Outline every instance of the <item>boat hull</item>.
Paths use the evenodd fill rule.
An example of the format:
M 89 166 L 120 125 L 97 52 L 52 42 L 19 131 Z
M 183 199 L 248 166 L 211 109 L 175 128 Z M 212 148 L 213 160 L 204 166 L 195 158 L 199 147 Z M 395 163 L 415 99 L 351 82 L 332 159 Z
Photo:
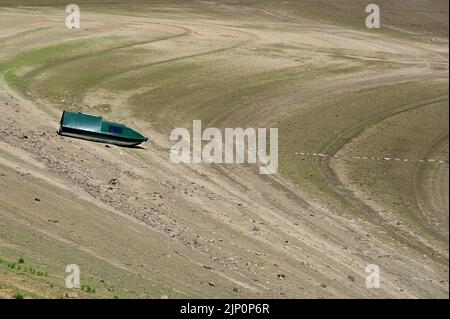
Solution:
M 58 131 L 58 135 L 64 136 L 86 140 L 91 141 L 102 143 L 110 144 L 129 147 L 136 146 L 146 141 L 144 140 L 137 140 L 120 137 L 105 134 L 79 130 L 73 129 L 69 129 L 60 127 Z
M 73 112 L 64 110 L 60 122 L 60 126 L 58 132 L 60 135 L 98 142 L 130 147 L 132 146 L 136 146 L 148 140 L 147 138 L 139 133 L 123 124 L 113 122 L 105 121 L 102 117 L 80 112 Z

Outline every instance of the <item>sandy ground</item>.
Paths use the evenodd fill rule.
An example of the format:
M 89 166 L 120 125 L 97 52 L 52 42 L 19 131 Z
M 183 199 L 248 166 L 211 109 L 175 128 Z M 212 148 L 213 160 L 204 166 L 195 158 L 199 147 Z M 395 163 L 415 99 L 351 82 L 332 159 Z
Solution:
M 139 149 L 128 149 L 56 136 L 60 110 L 40 96 L 23 96 L 0 81 L 0 220 L 0 247 L 11 256 L 24 254 L 42 265 L 47 265 L 58 285 L 62 287 L 65 265 L 80 262 L 101 296 L 120 295 L 138 297 L 187 297 L 364 298 L 448 298 L 448 250 L 419 236 L 415 239 L 430 251 L 415 249 L 392 237 L 377 220 L 342 214 L 281 175 L 261 176 L 254 167 L 236 165 L 223 167 L 173 164 L 169 158 L 167 136 L 139 118 L 127 120 L 152 140 Z M 205 47 L 224 55 L 223 48 L 241 50 L 241 46 L 259 47 L 275 43 L 303 45 L 301 60 L 311 64 L 332 63 L 329 49 L 347 50 L 349 59 L 392 61 L 406 66 L 382 72 L 369 71 L 355 79 L 351 74 L 332 76 L 324 80 L 307 82 L 304 89 L 286 88 L 290 95 L 263 103 L 253 118 L 243 116 L 249 126 L 274 123 L 314 102 L 314 97 L 337 95 L 350 89 L 383 83 L 442 77 L 448 62 L 444 57 L 448 49 L 435 49 L 427 44 L 367 37 L 354 30 L 333 28 L 314 22 L 291 23 L 301 31 L 271 31 L 279 16 L 276 12 L 264 30 L 248 27 L 231 26 L 228 21 L 141 18 L 122 16 L 119 21 L 106 14 L 92 13 L 87 17 L 93 29 L 98 23 L 114 23 L 131 28 L 140 27 L 170 32 L 188 30 L 191 37 L 153 43 L 154 47 L 171 53 L 166 59 L 171 60 L 204 53 Z M 422 209 L 432 206 L 444 216 L 449 203 L 443 199 L 448 191 L 448 163 L 445 169 L 433 167 L 420 173 L 425 182 L 417 190 Z M 64 288 L 52 289 L 30 279 L 23 281 L 3 271 L 0 280 L 7 288 L 0 290 L 5 297 L 17 288 L 42 297 L 55 297 L 64 293 Z M 381 288 L 367 290 L 365 269 L 368 264 L 378 264 L 381 270 Z M 113 113 L 122 118 L 131 116 L 129 110 L 115 108 L 140 90 L 113 96 Z M 100 85 L 88 91 L 85 102 L 89 104 L 102 104 Z M 266 59 L 249 58 L 241 60 L 251 68 L 271 68 Z M 331 165 L 340 180 L 330 179 L 329 184 L 345 183 L 345 166 Z M 210 121 L 227 125 L 233 112 L 240 114 L 237 107 Z M 443 157 L 448 140 L 437 144 L 430 157 Z M 45 27 L 46 23 L 30 22 L 29 28 Z M 8 57 L 13 47 L 1 51 L 0 57 Z M 23 31 L 19 25 L 2 36 Z M 18 14 L 9 9 L 5 15 Z M 116 288 L 110 291 L 104 282 Z M 225 45 L 217 40 L 226 37 Z M 301 98 L 309 103 L 298 103 Z

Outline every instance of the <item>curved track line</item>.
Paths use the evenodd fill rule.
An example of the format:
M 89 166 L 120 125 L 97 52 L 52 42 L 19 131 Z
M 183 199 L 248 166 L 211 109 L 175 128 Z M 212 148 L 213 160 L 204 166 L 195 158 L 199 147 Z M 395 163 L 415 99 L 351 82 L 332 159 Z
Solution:
M 427 166 L 419 166 L 412 179 L 413 183 L 413 188 L 415 196 L 416 205 L 419 211 L 431 227 L 439 234 L 442 232 L 446 232 L 444 237 L 448 237 L 448 230 L 443 229 L 436 225 L 436 221 L 440 220 L 430 217 L 427 211 L 437 208 L 433 207 L 433 201 L 443 203 L 447 200 L 444 198 L 436 199 L 436 197 L 445 197 L 445 191 L 438 192 L 434 192 L 435 189 L 427 189 L 421 187 L 426 179 L 430 179 L 438 175 L 441 179 L 442 175 L 438 173 L 439 167 L 432 167 L 430 172 Z M 433 153 L 436 149 L 445 144 L 448 140 L 449 136 L 448 131 L 436 139 L 428 149 L 426 153 L 428 155 Z M 439 177 L 435 179 L 439 181 Z M 429 209 L 425 209 L 427 206 Z M 448 206 L 448 199 L 447 204 Z
M 10 40 L 22 37 L 23 36 L 37 32 L 50 29 L 50 27 L 42 27 L 40 28 L 30 29 L 18 32 L 4 37 L 0 37 L 0 43 Z
M 379 123 L 388 118 L 395 115 L 431 104 L 448 100 L 449 96 L 447 95 L 442 95 L 429 99 L 400 105 L 378 113 L 369 117 L 362 121 L 346 129 L 339 134 L 336 139 L 327 146 L 321 150 L 321 153 L 327 153 L 325 154 L 335 155 L 335 153 L 354 138 L 359 135 L 367 128 L 374 125 Z
M 240 47 L 248 43 L 250 40 L 245 40 L 231 46 L 226 47 L 199 53 L 173 58 L 168 59 L 144 64 L 128 68 L 124 70 L 118 71 L 112 74 L 106 78 L 98 82 L 94 85 L 89 88 L 91 89 L 85 92 L 91 91 L 97 87 L 101 84 L 109 81 L 114 78 L 121 76 L 125 74 L 151 67 L 158 65 L 166 64 L 192 58 L 200 57 L 227 51 Z M 84 100 L 84 97 L 81 99 Z
M 319 163 L 319 171 L 323 178 L 328 181 L 328 185 L 337 193 L 341 195 L 356 208 L 369 215 L 370 218 L 384 226 L 390 236 L 411 247 L 423 253 L 431 251 L 430 257 L 446 263 L 448 260 L 432 247 L 423 242 L 418 242 L 411 239 L 411 235 L 386 223 L 372 207 L 354 195 L 352 191 L 348 190 L 339 179 L 336 174 L 330 166 L 329 158 Z M 379 113 L 372 116 L 343 131 L 335 140 L 320 152 L 333 155 L 345 145 L 369 127 L 375 125 L 392 116 L 442 101 L 448 100 L 448 95 L 444 95 L 429 99 L 407 104 L 401 105 Z M 428 227 L 426 230 L 429 231 Z
M 36 69 L 24 75 L 25 76 L 30 79 L 32 79 L 38 76 L 44 72 L 52 68 L 69 63 L 80 60 L 100 56 L 112 52 L 123 49 L 128 49 L 137 46 L 144 45 L 161 41 L 165 41 L 184 36 L 190 34 L 191 30 L 186 28 L 178 27 L 180 26 L 174 26 L 179 28 L 184 29 L 184 32 L 171 36 L 164 37 L 162 38 L 145 41 L 140 41 L 125 45 L 118 46 L 98 51 L 92 54 L 87 53 L 82 55 L 67 59 L 62 60 L 51 64 L 48 64 L 42 67 Z M 74 41 L 77 41 L 84 38 L 81 38 Z

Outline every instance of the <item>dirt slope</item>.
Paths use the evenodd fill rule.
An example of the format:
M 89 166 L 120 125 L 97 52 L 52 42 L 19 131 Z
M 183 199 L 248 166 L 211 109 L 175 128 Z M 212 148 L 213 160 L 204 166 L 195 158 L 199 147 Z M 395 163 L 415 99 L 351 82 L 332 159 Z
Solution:
M 78 50 L 49 52 L 50 58 L 41 60 L 25 54 L 56 45 L 68 35 L 55 27 L 61 14 L 55 9 L 44 8 L 38 13 L 9 8 L 0 11 L 1 18 L 28 17 L 27 22 L 6 31 L 0 53 L 0 70 L 4 71 L 0 86 L 0 243 L 0 294 L 6 298 L 18 293 L 33 297 L 62 297 L 67 290 L 64 286 L 65 266 L 72 263 L 80 264 L 83 283 L 96 291 L 79 291 L 81 297 L 228 297 L 349 298 L 426 297 L 443 298 L 448 296 L 448 231 L 441 242 L 421 234 L 400 239 L 391 234 L 392 229 L 355 204 L 359 198 L 341 200 L 338 181 L 324 173 L 320 182 L 339 190 L 329 192 L 311 177 L 300 179 L 285 172 L 272 176 L 260 176 L 255 167 L 243 165 L 221 166 L 173 164 L 169 158 L 168 130 L 175 125 L 187 125 L 192 119 L 199 118 L 218 126 L 279 126 L 290 132 L 281 156 L 282 163 L 296 172 L 303 170 L 310 176 L 308 160 L 292 159 L 294 152 L 304 151 L 291 146 L 302 132 L 290 124 L 294 120 L 309 131 L 302 140 L 320 145 L 331 137 L 320 135 L 332 130 L 334 136 L 393 106 L 391 102 L 438 96 L 448 83 L 444 75 L 448 68 L 448 46 L 370 35 L 346 28 L 283 16 L 275 10 L 271 16 L 250 7 L 252 21 L 244 24 L 232 16 L 237 7 L 220 7 L 221 19 L 217 18 L 217 7 L 199 3 L 189 12 L 190 20 L 183 15 L 185 7 L 153 8 L 141 12 L 117 10 L 103 14 L 94 9 L 87 14 L 87 31 L 70 39 L 91 38 L 100 30 L 112 30 L 110 35 L 125 37 L 125 42 L 114 48 L 115 43 L 97 41 L 98 49 L 88 42 Z M 124 120 L 152 139 L 141 148 L 127 149 L 56 136 L 60 110 L 68 105 L 73 108 L 105 112 L 113 119 Z M 419 205 L 427 214 L 433 206 L 442 224 L 446 206 L 440 200 L 448 190 L 448 183 L 433 176 L 449 176 L 445 139 L 427 152 L 432 157 L 446 158 L 447 166 L 430 166 L 417 174 L 425 182 L 415 186 Z M 408 82 L 404 88 L 359 112 L 338 106 L 338 96 L 351 105 L 353 92 L 378 89 Z M 349 111 L 348 121 L 331 121 L 327 129 L 313 130 L 326 116 L 321 108 L 330 100 L 340 113 Z M 365 267 L 374 263 L 381 268 L 381 288 L 367 290 Z M 353 167 L 331 162 L 324 163 L 345 185 L 346 172 Z M 49 27 L 55 37 L 43 37 L 39 33 L 25 35 L 20 33 Z M 23 36 L 28 37 L 22 55 L 14 53 Z M 8 267 L 21 257 L 25 259 L 24 266 Z M 357 147 L 358 140 L 351 136 L 346 147 Z M 22 267 L 41 269 L 41 276 Z M 413 237 L 419 248 L 406 244 Z M 158 37 L 149 39 L 145 34 L 149 30 Z M 75 72 L 90 67 L 97 72 Z M 325 171 L 323 165 L 313 165 L 315 170 Z M 344 145 L 336 142 L 335 154 Z

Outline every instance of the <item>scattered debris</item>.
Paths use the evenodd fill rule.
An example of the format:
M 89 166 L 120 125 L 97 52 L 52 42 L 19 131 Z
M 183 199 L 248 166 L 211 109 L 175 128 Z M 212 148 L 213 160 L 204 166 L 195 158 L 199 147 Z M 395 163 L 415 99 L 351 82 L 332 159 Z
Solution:
M 111 185 L 117 185 L 119 184 L 119 180 L 116 178 L 112 178 L 108 183 Z

